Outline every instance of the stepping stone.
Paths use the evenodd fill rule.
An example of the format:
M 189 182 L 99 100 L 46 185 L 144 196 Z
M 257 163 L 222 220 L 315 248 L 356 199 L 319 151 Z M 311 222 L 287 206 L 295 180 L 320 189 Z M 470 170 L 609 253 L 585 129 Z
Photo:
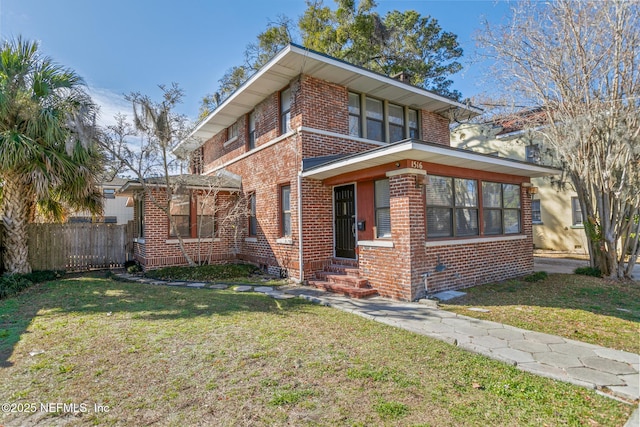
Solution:
M 273 288 L 272 287 L 264 286 L 259 286 L 254 289 L 255 292 L 266 293 L 272 292 L 273 290 Z
M 625 386 L 626 382 L 615 375 L 608 373 L 595 370 L 590 368 L 582 367 L 566 368 L 566 370 L 569 375 L 580 380 L 595 384 L 601 386 Z
M 275 299 L 282 300 L 286 299 L 297 298 L 293 295 L 292 295 L 281 293 L 272 293 L 274 292 L 266 294 L 268 295 Z
M 148 283 L 151 283 L 149 284 L 156 285 L 164 285 L 167 283 L 163 281 L 153 281 Z
M 629 364 L 599 357 L 585 357 L 580 359 L 586 367 L 591 368 L 605 372 L 613 374 L 634 374 L 637 372 Z
M 235 292 L 245 292 L 252 291 L 253 287 L 251 286 L 247 286 L 241 285 L 243 286 L 235 286 L 237 287 L 233 288 Z
M 185 282 L 175 281 L 173 281 L 168 283 L 172 286 L 184 286 L 188 284 Z
M 208 287 L 211 289 L 224 290 L 228 288 L 228 285 L 222 284 L 215 284 Z
M 205 285 L 205 283 L 192 283 L 187 285 L 188 287 L 197 288 L 203 288 Z
M 432 295 L 432 297 L 434 297 L 440 300 L 441 301 L 445 301 L 462 296 L 467 294 L 465 292 L 453 291 L 444 291 Z
M 490 310 L 477 307 L 469 307 L 471 308 L 467 308 L 467 310 L 477 312 L 487 313 L 491 311 Z

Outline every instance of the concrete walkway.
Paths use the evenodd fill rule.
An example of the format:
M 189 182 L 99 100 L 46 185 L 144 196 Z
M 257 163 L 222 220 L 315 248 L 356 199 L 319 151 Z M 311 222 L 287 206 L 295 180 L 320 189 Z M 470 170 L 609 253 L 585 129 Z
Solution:
M 580 260 L 568 258 L 562 258 L 545 256 L 544 254 L 534 255 L 534 271 L 544 271 L 548 273 L 554 273 L 573 274 L 574 270 L 579 267 L 589 267 L 589 260 Z M 633 280 L 640 280 L 640 263 L 636 261 L 632 274 Z
M 417 303 L 403 303 L 382 298 L 354 299 L 300 287 L 287 290 L 289 294 L 295 294 L 312 302 L 325 305 L 393 326 L 448 342 L 459 347 L 515 366 L 524 371 L 594 389 L 609 391 L 610 395 L 629 401 L 637 401 L 640 397 L 640 355 L 576 341 L 552 335 L 534 332 L 493 322 L 471 318 Z

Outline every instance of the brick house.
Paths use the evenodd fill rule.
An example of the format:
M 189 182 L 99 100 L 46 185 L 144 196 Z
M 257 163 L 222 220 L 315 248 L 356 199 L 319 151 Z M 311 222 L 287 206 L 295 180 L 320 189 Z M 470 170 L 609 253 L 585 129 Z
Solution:
M 531 273 L 533 265 L 532 233 L 529 188 L 530 178 L 555 174 L 555 169 L 476 153 L 450 147 L 449 117 L 466 118 L 480 114 L 480 110 L 296 45 L 287 46 L 210 114 L 176 150 L 176 154 L 201 160 L 192 164 L 193 173 L 208 176 L 223 173 L 238 177 L 250 208 L 242 241 L 233 251 L 228 236 L 218 235 L 218 260 L 234 258 L 254 263 L 273 273 L 283 273 L 295 280 L 360 297 L 372 293 L 403 300 L 414 300 L 436 291 L 461 288 Z M 168 234 L 167 220 L 142 202 L 135 213 L 137 218 L 145 217 L 145 232 L 136 247 L 136 257 L 147 267 L 185 262 Z

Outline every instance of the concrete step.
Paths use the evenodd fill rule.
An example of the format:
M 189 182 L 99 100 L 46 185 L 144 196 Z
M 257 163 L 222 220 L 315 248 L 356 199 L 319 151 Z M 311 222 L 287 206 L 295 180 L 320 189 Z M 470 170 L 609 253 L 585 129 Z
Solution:
M 357 288 L 352 286 L 318 280 L 309 280 L 309 285 L 323 290 L 348 296 L 354 298 L 364 298 L 370 296 L 377 295 L 377 291 L 375 289 L 367 288 Z
M 342 264 L 331 264 L 325 267 L 325 271 L 330 272 L 344 274 L 351 276 L 359 277 L 359 268 L 351 266 Z

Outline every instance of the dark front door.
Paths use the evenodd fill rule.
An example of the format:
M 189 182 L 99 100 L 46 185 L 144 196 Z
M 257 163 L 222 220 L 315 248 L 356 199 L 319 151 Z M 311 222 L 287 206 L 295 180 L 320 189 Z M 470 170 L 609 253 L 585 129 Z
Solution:
M 334 209 L 335 249 L 335 257 L 355 259 L 355 186 L 352 184 L 334 188 Z

